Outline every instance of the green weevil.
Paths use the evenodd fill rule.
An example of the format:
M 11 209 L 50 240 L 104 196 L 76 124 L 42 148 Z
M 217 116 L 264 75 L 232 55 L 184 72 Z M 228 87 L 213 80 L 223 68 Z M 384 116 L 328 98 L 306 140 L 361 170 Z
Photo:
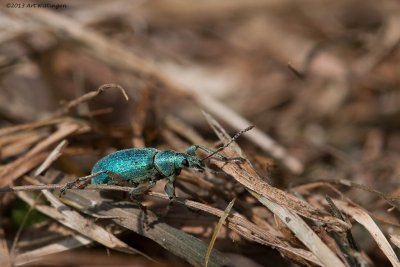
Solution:
M 239 132 L 226 144 L 215 151 L 200 145 L 191 145 L 184 153 L 171 150 L 160 150 L 153 148 L 134 148 L 122 150 L 109 154 L 98 161 L 94 166 L 89 176 L 82 177 L 73 182 L 68 183 L 61 189 L 61 193 L 65 193 L 66 190 L 77 184 L 87 184 L 90 180 L 92 184 L 125 185 L 129 185 L 134 187 L 130 192 L 131 199 L 136 196 L 153 187 L 157 181 L 166 177 L 167 181 L 164 190 L 171 200 L 174 196 L 174 182 L 177 175 L 179 175 L 183 168 L 191 168 L 202 173 L 205 170 L 214 172 L 203 164 L 204 160 L 214 155 L 218 156 L 220 160 L 244 160 L 241 158 L 227 158 L 218 152 L 225 148 L 245 132 L 255 127 L 251 126 Z M 195 156 L 195 152 L 198 148 L 210 153 L 207 157 L 200 159 Z M 138 186 L 147 182 L 150 184 Z

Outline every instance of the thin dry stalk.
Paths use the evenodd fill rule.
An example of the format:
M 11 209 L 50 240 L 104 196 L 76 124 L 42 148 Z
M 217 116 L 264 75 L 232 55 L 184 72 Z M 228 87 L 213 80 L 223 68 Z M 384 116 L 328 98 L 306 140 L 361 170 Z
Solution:
M 366 228 L 367 230 L 375 240 L 379 247 L 386 256 L 389 259 L 393 266 L 400 266 L 400 262 L 398 258 L 390 244 L 384 235 L 381 230 L 376 224 L 367 212 L 361 208 L 357 207 L 352 207 L 347 203 L 341 200 L 333 199 L 333 201 L 338 208 L 343 212 L 354 218 L 358 222 Z
M 6 267 L 11 267 L 10 255 L 9 255 L 7 243 L 6 238 L 5 240 L 4 229 L 2 228 L 0 228 L 0 265 Z
M 236 214 L 230 214 L 227 219 L 229 223 L 228 227 L 242 235 L 248 239 L 266 245 L 279 248 L 294 254 L 314 263 L 321 265 L 318 259 L 307 251 L 300 249 L 290 247 L 264 229 L 252 223 L 241 216 Z M 15 192 L 57 189 L 61 189 L 64 185 L 56 184 L 46 184 L 44 185 L 40 185 L 18 186 L 5 188 L 1 188 L 0 192 Z M 188 207 L 198 209 L 216 216 L 221 217 L 224 213 L 223 211 L 198 202 L 177 198 L 174 200 Z M 126 187 L 107 185 L 88 185 L 84 190 L 97 190 L 120 191 L 130 192 L 131 187 Z M 149 195 L 168 200 L 168 195 L 153 192 L 149 192 Z M 68 190 L 83 190 L 78 188 L 72 188 Z
M 296 213 L 301 214 L 306 217 L 312 215 L 312 219 L 319 221 L 325 220 L 329 221 L 328 225 L 334 224 L 337 226 L 344 227 L 345 223 L 333 217 L 324 215 L 321 211 L 318 211 L 307 203 L 284 192 L 270 186 L 252 172 L 252 174 L 234 164 L 219 162 L 214 160 L 214 163 L 233 176 L 239 182 L 246 186 L 249 192 L 283 221 L 295 234 L 315 255 L 325 266 L 345 266 L 337 257 L 321 240 L 303 220 Z M 205 114 L 209 122 L 214 128 L 217 134 L 224 143 L 228 142 L 230 138 L 220 125 L 209 115 Z M 236 154 L 230 153 L 229 156 L 234 157 L 241 154 Z M 286 199 L 283 203 L 282 199 Z M 293 206 L 297 207 L 294 210 Z
M 94 242 L 92 241 L 93 240 L 81 235 L 76 235 L 74 236 L 65 238 L 55 243 L 52 243 L 46 246 L 16 255 L 13 260 L 13 266 L 19 266 L 24 265 L 41 259 L 46 256 L 70 250 L 76 248 L 89 245 Z
M 296 197 L 277 188 L 271 186 L 258 176 L 248 164 L 244 163 L 239 167 L 237 164 L 221 162 L 213 159 L 213 163 L 218 166 L 226 172 L 231 175 L 248 189 L 259 194 L 267 199 L 274 202 L 279 205 L 285 207 L 292 212 L 297 213 L 305 217 L 318 221 L 323 222 L 337 231 L 342 231 L 346 229 L 350 226 L 338 219 L 327 214 L 326 212 L 316 209 L 306 202 Z M 209 116 L 207 116 L 208 121 L 214 126 L 217 127 L 217 134 L 223 142 L 228 142 L 230 138 L 220 125 L 213 119 Z M 236 157 L 237 155 L 228 148 L 224 151 L 228 154 L 228 157 Z
M 123 252 L 135 254 L 139 254 L 149 259 L 152 259 L 136 249 L 130 247 L 103 228 L 85 218 L 77 212 L 64 205 L 52 194 L 46 190 L 41 191 L 53 207 L 38 204 L 24 192 L 17 192 L 18 196 L 27 203 L 32 206 L 34 205 L 37 210 L 56 220 L 62 224 L 76 231 L 82 235 L 90 238 L 112 249 L 118 250 Z
M 112 88 L 116 88 L 120 90 L 126 101 L 128 101 L 128 96 L 124 88 L 121 86 L 117 84 L 105 84 L 103 85 L 102 85 L 95 91 L 90 92 L 83 95 L 74 100 L 71 101 L 60 110 L 53 115 L 54 118 L 63 116 L 69 113 L 72 108 L 80 104 L 88 101 L 96 97 L 101 94 L 104 90 Z
M 23 174 L 28 171 L 36 165 L 31 166 L 27 169 L 27 162 L 37 158 L 38 154 L 46 149 L 50 146 L 66 137 L 75 132 L 79 130 L 84 130 L 81 123 L 71 121 L 66 123 L 61 124 L 59 129 L 57 131 L 50 135 L 42 141 L 38 143 L 30 150 L 23 156 L 8 164 L 3 168 L 0 174 L 0 186 L 5 186 L 11 184 L 13 180 L 19 177 Z M 34 160 L 38 163 L 42 163 L 40 161 Z
M 24 19 L 30 18 L 33 23 L 38 23 L 57 34 L 62 33 L 63 38 L 67 37 L 76 40 L 90 48 L 90 52 L 100 59 L 117 68 L 131 71 L 138 74 L 154 78 L 171 90 L 193 94 L 199 103 L 211 112 L 232 126 L 235 130 L 240 130 L 251 124 L 250 122 L 226 106 L 203 92 L 196 91 L 196 88 L 188 88 L 178 83 L 166 75 L 162 69 L 144 60 L 131 52 L 120 44 L 114 42 L 72 20 L 58 14 L 44 10 L 35 10 L 35 12 L 30 12 L 26 13 Z M 251 134 L 247 135 L 250 140 L 279 160 L 291 171 L 296 174 L 300 174 L 304 168 L 301 162 L 297 159 L 289 154 L 286 149 L 260 130 L 254 130 Z
M 207 267 L 208 265 L 209 258 L 214 245 L 216 239 L 218 234 L 222 227 L 234 204 L 236 199 L 234 198 L 228 205 L 224 212 L 225 213 L 221 216 L 217 225 L 212 236 L 209 246 L 207 250 L 204 266 Z

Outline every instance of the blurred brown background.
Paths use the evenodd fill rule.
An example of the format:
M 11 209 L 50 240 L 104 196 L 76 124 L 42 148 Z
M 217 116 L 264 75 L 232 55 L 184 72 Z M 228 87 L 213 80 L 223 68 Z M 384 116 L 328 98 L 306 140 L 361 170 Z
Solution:
M 232 133 L 243 127 L 237 120 L 245 119 L 274 140 L 297 162 L 293 168 L 260 145 L 245 138 L 238 140 L 264 176 L 270 176 L 272 185 L 285 190 L 296 185 L 318 180 L 347 179 L 388 194 L 398 195 L 400 188 L 400 51 L 398 47 L 400 36 L 400 5 L 398 1 L 279 1 L 275 0 L 189 1 L 184 0 L 150 1 L 70 1 L 49 3 L 68 6 L 57 8 L 32 8 L 18 6 L 8 7 L 9 1 L 1 1 L 0 16 L 0 126 L 4 127 L 48 119 L 66 103 L 107 83 L 120 84 L 131 98 L 127 103 L 118 90 L 108 90 L 73 111 L 76 118 L 96 109 L 99 113 L 92 117 L 100 131 L 109 132 L 114 141 L 98 139 L 94 148 L 104 148 L 110 144 L 119 149 L 135 146 L 166 146 L 159 135 L 168 116 L 176 116 L 206 138 L 216 140 L 200 110 L 212 113 Z M 397 224 L 399 219 L 398 209 L 387 211 L 391 206 L 375 194 L 351 187 L 337 187 L 343 194 L 369 211 Z M 360 247 L 378 267 L 389 263 L 372 239 L 355 230 L 354 235 Z M 131 126 L 138 120 L 146 130 L 141 141 L 132 141 Z M 255 263 L 266 266 L 274 265 L 262 256 L 264 250 L 257 246 L 255 255 L 248 255 Z M 385 234 L 398 232 L 398 227 L 389 223 L 380 223 L 380 228 Z M 290 265 L 275 252 L 270 252 L 281 265 Z M 82 163 L 80 167 L 84 174 L 90 171 L 90 163 Z M 3 165 L 11 160 L 3 155 Z M 241 249 L 232 253 L 247 254 Z M 25 5 L 42 1 L 25 1 Z M 319 194 L 323 195 L 327 192 L 320 189 Z

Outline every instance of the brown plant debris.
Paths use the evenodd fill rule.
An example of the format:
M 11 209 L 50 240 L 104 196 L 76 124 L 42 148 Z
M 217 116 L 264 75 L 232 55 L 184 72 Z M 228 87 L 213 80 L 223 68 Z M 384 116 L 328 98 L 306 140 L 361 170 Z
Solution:
M 400 232 L 400 69 L 398 65 L 400 61 L 400 4 L 395 1 L 274 1 L 270 0 L 194 1 L 175 0 L 155 1 L 71 1 L 64 6 L 53 4 L 38 7 L 36 2 L 14 3 L 0 2 L 0 266 L 86 266 L 91 264 L 109 266 L 124 264 L 154 266 L 292 266 L 399 266 Z M 164 190 L 166 179 L 160 179 L 155 186 L 133 201 L 128 196 L 133 186 L 75 184 L 60 198 L 60 190 L 66 183 L 88 175 L 96 162 L 106 155 L 121 149 L 153 147 L 183 152 L 194 143 L 221 153 L 223 157 L 197 150 L 196 155 L 206 166 L 204 173 L 184 168 L 175 182 L 176 197 L 170 200 Z

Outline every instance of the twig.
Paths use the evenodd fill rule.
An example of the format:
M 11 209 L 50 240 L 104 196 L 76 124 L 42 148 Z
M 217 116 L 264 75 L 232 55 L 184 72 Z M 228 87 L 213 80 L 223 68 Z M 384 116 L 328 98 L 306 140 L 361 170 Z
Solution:
M 313 252 L 316 257 L 326 266 L 344 266 L 337 256 L 326 246 L 318 236 L 305 222 L 296 212 L 318 221 L 329 220 L 329 224 L 344 225 L 346 224 L 336 218 L 327 216 L 307 203 L 284 192 L 272 187 L 265 183 L 256 175 L 247 172 L 245 168 L 240 168 L 234 164 L 222 164 L 215 162 L 215 164 L 234 177 L 236 180 L 244 185 L 250 194 L 251 194 L 259 201 L 281 219 L 304 245 Z M 207 118 L 213 126 L 216 133 L 223 142 L 230 139 L 230 137 L 218 122 L 209 116 Z M 238 153 L 231 153 L 235 157 Z
M 205 267 L 209 266 L 208 265 L 209 258 L 216 239 L 218 234 L 220 230 L 231 210 L 235 202 L 236 198 L 234 198 L 228 205 L 225 210 L 223 215 L 221 216 L 217 225 L 215 229 L 211 240 L 208 248 L 204 264 Z
M 9 267 L 13 266 L 11 264 L 10 257 L 7 244 L 4 233 L 4 229 L 0 226 L 0 265 L 5 267 Z
M 90 100 L 102 93 L 105 90 L 111 88 L 118 88 L 121 92 L 126 100 L 128 100 L 129 99 L 127 94 L 124 88 L 121 86 L 117 84 L 102 84 L 96 91 L 92 91 L 81 96 L 71 101 L 64 107 L 53 115 L 53 117 L 59 117 L 64 115 L 68 113 L 74 107 L 82 103 Z
M 51 164 L 55 161 L 61 156 L 62 152 L 67 145 L 68 145 L 68 141 L 64 139 L 64 140 L 61 141 L 57 146 L 49 155 L 46 159 L 39 167 L 34 173 L 34 175 L 35 177 L 39 175 L 43 172 L 48 168 L 49 168 Z
M 341 200 L 333 199 L 333 201 L 338 208 L 343 212 L 354 218 L 358 222 L 365 227 L 377 243 L 379 247 L 386 256 L 394 266 L 400 266 L 400 262 L 396 254 L 379 227 L 376 224 L 373 220 L 363 208 L 353 207 L 347 203 Z
M 288 169 L 295 174 L 301 174 L 304 169 L 303 165 L 299 160 L 293 156 L 289 154 L 287 150 L 273 139 L 257 128 L 255 128 L 244 136 L 250 140 L 279 161 Z M 247 120 L 220 102 L 210 97 L 202 92 L 197 92 L 196 95 L 199 102 L 204 106 L 212 113 L 227 123 L 233 128 L 238 131 L 242 130 L 252 124 L 252 123 Z
M 318 259 L 313 255 L 308 252 L 301 249 L 297 249 L 286 245 L 279 239 L 263 229 L 244 218 L 235 214 L 232 214 L 227 218 L 229 223 L 228 226 L 240 234 L 249 239 L 263 244 L 268 245 L 282 249 L 290 253 L 292 253 L 316 264 L 321 265 Z M 65 186 L 62 184 L 45 184 L 43 185 L 35 185 L 19 186 L 0 188 L 0 192 L 36 191 L 39 190 L 49 190 L 60 189 Z M 223 211 L 198 202 L 179 198 L 175 198 L 173 201 L 180 203 L 188 207 L 200 210 L 214 215 L 220 217 L 223 215 Z M 111 185 L 99 185 L 89 184 L 84 189 L 78 188 L 72 188 L 67 190 L 105 190 L 129 192 L 133 189 L 131 187 L 127 187 Z M 164 194 L 153 192 L 149 192 L 148 195 L 167 200 L 169 200 L 168 196 Z M 246 232 L 242 230 L 246 228 Z M 249 235 L 248 230 L 251 234 Z
M 360 189 L 364 191 L 372 193 L 382 198 L 388 202 L 391 205 L 395 207 L 399 210 L 400 210 L 400 205 L 395 202 L 400 202 L 400 196 L 396 195 L 394 196 L 390 194 L 385 193 L 370 187 L 366 185 L 354 182 L 349 180 L 343 179 L 327 179 L 325 180 L 317 180 L 310 183 L 305 183 L 301 185 L 299 185 L 293 188 L 302 189 L 310 188 L 326 184 L 332 184 L 343 185 L 348 187 Z
M 343 199 L 347 199 L 345 200 L 352 205 L 357 207 L 362 208 L 361 206 L 349 198 L 343 195 L 339 190 L 335 188 L 332 184 L 338 184 L 345 185 L 351 187 L 352 182 L 348 180 L 342 179 L 335 179 L 337 180 L 333 180 L 319 181 L 308 183 L 294 187 L 293 186 L 292 191 L 308 190 L 313 188 L 316 187 L 325 186 L 331 189 Z M 384 223 L 392 225 L 400 228 L 400 224 L 389 220 L 380 216 L 377 215 L 367 210 L 366 210 L 370 216 L 375 218 L 375 219 Z M 366 190 L 366 191 L 374 193 L 374 191 L 372 191 Z M 391 204 L 387 199 L 384 200 Z M 386 193 L 380 192 L 381 194 L 385 194 Z M 331 182 L 331 181 L 335 181 L 336 182 Z M 358 188 L 362 189 L 361 187 Z M 391 206 L 395 207 L 394 205 Z
M 61 123 L 61 122 L 67 120 L 64 118 L 56 118 L 58 119 L 54 119 L 38 122 L 37 122 L 22 124 L 8 127 L 0 129 L 0 136 L 2 136 L 10 134 L 15 132 L 24 130 L 33 129 L 41 127 L 48 126 Z
M 29 18 L 44 25 L 52 31 L 58 34 L 64 38 L 67 37 L 78 40 L 80 43 L 89 48 L 89 52 L 113 66 L 119 69 L 127 69 L 134 72 L 154 78 L 159 81 L 167 87 L 180 93 L 189 92 L 195 95 L 198 102 L 211 112 L 232 126 L 235 130 L 239 131 L 253 124 L 241 116 L 225 105 L 195 88 L 188 88 L 169 78 L 161 68 L 144 60 L 131 52 L 120 44 L 114 42 L 99 34 L 84 27 L 75 21 L 59 14 L 44 10 L 35 10 L 38 12 L 24 12 L 21 10 L 24 14 L 25 18 Z M 303 164 L 296 158 L 289 154 L 286 149 L 270 137 L 258 129 L 254 129 L 251 133 L 247 134 L 246 137 L 277 159 L 292 172 L 296 174 L 302 173 L 304 168 Z
M 44 151 L 50 146 L 56 142 L 77 131 L 82 129 L 82 124 L 77 122 L 72 121 L 61 124 L 61 127 L 55 132 L 37 144 L 30 150 L 24 155 L 20 157 L 14 161 L 6 165 L 0 174 L 0 186 L 4 186 L 9 184 L 16 178 L 30 170 L 26 165 L 26 163 L 31 161 L 38 165 L 43 162 L 38 161 L 38 157 L 39 153 Z M 24 166 L 24 168 L 19 168 L 17 167 Z M 35 167 L 35 165 L 29 167 Z

